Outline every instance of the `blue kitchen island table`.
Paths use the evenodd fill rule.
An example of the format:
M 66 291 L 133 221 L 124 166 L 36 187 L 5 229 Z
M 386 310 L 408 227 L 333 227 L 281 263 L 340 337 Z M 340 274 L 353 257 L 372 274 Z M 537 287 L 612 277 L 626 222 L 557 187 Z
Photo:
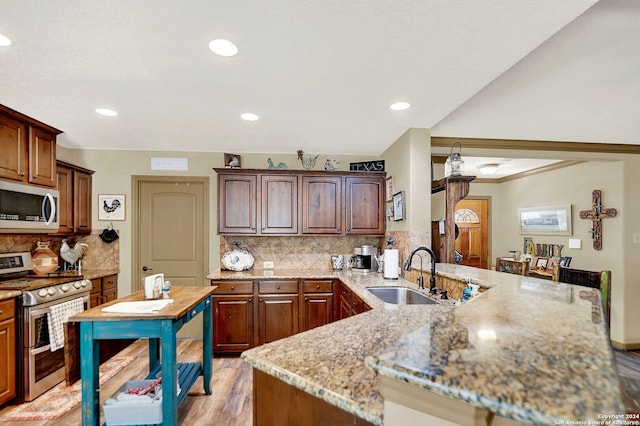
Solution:
M 172 303 L 154 313 L 117 313 L 103 312 L 104 308 L 123 302 L 138 302 L 144 300 L 144 292 L 140 291 L 85 311 L 70 318 L 70 322 L 80 322 L 81 341 L 80 345 L 81 355 L 80 373 L 82 382 L 82 426 L 95 426 L 99 424 L 100 417 L 99 396 L 99 340 L 115 339 L 149 338 L 149 378 L 155 378 L 160 372 L 162 379 L 162 417 L 164 426 L 177 425 L 177 408 L 186 396 L 190 388 L 199 376 L 203 376 L 204 391 L 207 395 L 211 394 L 210 382 L 212 374 L 212 295 L 216 287 L 173 286 L 171 290 Z M 176 335 L 182 326 L 200 313 L 203 313 L 203 363 L 178 364 L 176 360 Z M 178 396 L 175 383 L 179 383 L 181 390 Z

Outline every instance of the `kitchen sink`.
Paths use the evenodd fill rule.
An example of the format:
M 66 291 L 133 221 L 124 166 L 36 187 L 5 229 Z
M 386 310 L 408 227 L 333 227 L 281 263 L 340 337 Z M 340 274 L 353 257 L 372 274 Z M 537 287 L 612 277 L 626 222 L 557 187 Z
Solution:
M 436 301 L 418 292 L 408 288 L 402 287 L 373 287 L 365 289 L 386 303 L 401 305 L 414 304 L 435 304 Z

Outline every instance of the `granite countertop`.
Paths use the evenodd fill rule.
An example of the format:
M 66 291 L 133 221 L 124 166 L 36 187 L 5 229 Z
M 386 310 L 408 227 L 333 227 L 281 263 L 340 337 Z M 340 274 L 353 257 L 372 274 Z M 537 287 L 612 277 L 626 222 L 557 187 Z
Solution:
M 19 290 L 0 290 L 0 301 L 14 298 L 18 297 L 23 293 Z
M 84 269 L 82 273 L 83 278 L 91 280 L 94 279 L 119 274 L 119 269 L 110 269 L 94 270 L 90 270 Z
M 415 289 L 417 284 L 404 280 L 384 280 L 381 275 L 347 271 L 216 271 L 207 278 L 214 279 L 303 278 L 339 278 L 374 310 L 249 350 L 242 354 L 243 359 L 254 367 L 375 424 L 383 424 L 383 400 L 378 391 L 378 375 L 394 378 L 513 419 L 536 424 L 552 424 L 556 421 L 598 419 L 599 415 L 624 413 L 615 363 L 606 327 L 602 320 L 596 292 L 583 287 L 451 264 L 437 264 L 437 275 L 471 281 L 489 290 L 469 302 L 455 308 L 451 302 L 428 305 L 396 306 L 383 303 L 364 289 L 373 286 L 405 286 Z

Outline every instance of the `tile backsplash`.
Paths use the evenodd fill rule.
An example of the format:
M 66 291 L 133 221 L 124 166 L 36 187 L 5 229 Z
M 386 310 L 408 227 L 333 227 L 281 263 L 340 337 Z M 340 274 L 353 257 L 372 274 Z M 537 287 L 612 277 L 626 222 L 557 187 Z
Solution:
M 430 246 L 430 232 L 390 231 L 385 238 L 379 237 L 351 236 L 312 236 L 302 237 L 298 236 L 286 237 L 220 236 L 220 251 L 221 255 L 237 246 L 248 250 L 255 258 L 253 269 L 264 269 L 264 261 L 274 262 L 274 268 L 285 269 L 324 270 L 331 268 L 331 254 L 341 254 L 345 256 L 345 260 L 354 253 L 354 248 L 364 245 L 370 245 L 378 247 L 379 252 L 383 253 L 388 238 L 394 238 L 393 247 L 399 250 L 400 263 L 404 262 L 413 247 L 420 245 Z
M 69 236 L 26 234 L 0 234 L 0 252 L 4 253 L 29 251 L 33 255 L 37 247 L 38 241 L 50 243 L 49 248 L 55 253 L 59 253 L 63 238 L 67 238 L 69 246 L 73 247 L 80 242 L 88 245 L 82 258 L 83 269 L 95 271 L 104 270 L 115 270 L 119 269 L 119 239 L 111 243 L 106 243 L 101 240 L 99 235 L 103 230 L 93 230 L 91 234 L 80 236 Z M 59 257 L 57 265 L 63 265 L 63 260 Z
M 220 236 L 220 253 L 223 254 L 227 251 L 232 250 L 237 246 L 233 243 L 238 243 L 238 247 L 246 249 L 255 257 L 254 269 L 264 269 L 263 262 L 272 260 L 275 268 L 280 269 L 326 270 L 331 268 L 331 254 L 342 254 L 346 258 L 354 254 L 354 247 L 365 245 L 372 245 L 381 249 L 384 245 L 384 239 L 379 237 L 361 237 L 357 236 L 343 237 L 334 236 L 280 237 Z

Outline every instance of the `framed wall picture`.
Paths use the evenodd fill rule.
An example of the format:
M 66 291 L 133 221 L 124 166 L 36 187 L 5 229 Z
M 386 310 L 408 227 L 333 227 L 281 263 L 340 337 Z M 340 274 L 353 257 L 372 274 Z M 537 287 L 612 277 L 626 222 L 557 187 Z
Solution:
M 386 201 L 390 203 L 393 199 L 394 189 L 394 176 L 390 176 L 386 178 Z
M 403 190 L 394 194 L 392 199 L 393 203 L 394 221 L 399 221 L 405 219 L 405 194 Z
M 572 211 L 570 203 L 561 205 L 555 205 L 540 207 L 536 207 L 518 208 L 519 230 L 521 234 L 554 235 L 572 235 Z
M 99 204 L 98 209 L 98 220 L 125 220 L 125 194 L 98 194 L 98 201 Z
M 224 163 L 226 168 L 240 168 L 241 166 L 241 156 L 237 154 L 225 153 L 224 154 Z

